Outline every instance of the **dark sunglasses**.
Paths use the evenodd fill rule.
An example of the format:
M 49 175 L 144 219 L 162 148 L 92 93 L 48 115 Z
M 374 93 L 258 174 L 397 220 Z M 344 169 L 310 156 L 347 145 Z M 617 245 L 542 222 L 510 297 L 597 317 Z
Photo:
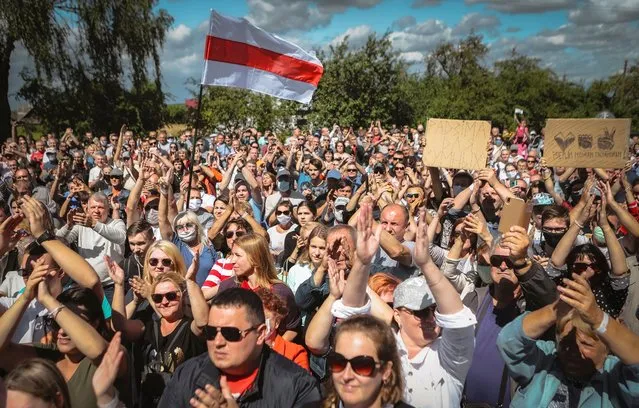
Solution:
M 536 160 L 527 160 L 527 163 L 536 163 Z
M 404 196 L 407 198 L 417 198 L 419 197 L 419 193 L 412 193 L 408 194 L 408 193 Z
M 240 237 L 246 234 L 246 232 L 242 231 L 227 231 L 225 235 L 227 239 L 233 238 L 234 236 L 239 238 Z
M 284 211 L 276 211 L 276 215 L 290 215 L 290 211 L 288 210 Z
M 152 294 L 151 297 L 154 303 L 161 303 L 164 297 L 168 302 L 174 301 L 178 299 L 178 292 L 174 291 L 170 291 L 172 292 L 167 292 L 163 294 Z
M 595 271 L 599 271 L 599 269 L 596 263 L 585 263 L 582 262 L 578 263 L 574 263 L 572 267 L 573 274 L 574 273 L 580 274 L 586 271 L 589 267 L 593 270 Z
M 371 377 L 375 374 L 375 369 L 383 364 L 383 361 L 377 362 L 372 356 L 357 356 L 347 360 L 341 353 L 331 352 L 327 359 L 330 370 L 334 373 L 339 373 L 345 370 L 348 364 L 350 364 L 353 371 L 360 376 Z
M 429 319 L 434 313 L 436 309 L 436 304 L 434 304 L 421 310 L 412 310 L 404 308 L 403 309 L 403 310 L 421 320 Z
M 249 328 L 245 330 L 241 330 L 235 327 L 219 327 L 207 325 L 204 328 L 204 332 L 206 339 L 210 341 L 214 340 L 219 332 L 226 341 L 233 342 L 239 342 L 250 332 L 257 329 L 257 326 Z
M 374 169 L 374 174 L 385 174 L 385 170 L 383 169 L 376 169 L 375 171 Z
M 354 168 L 350 168 L 346 170 L 349 172 L 355 172 L 358 170 Z
M 491 266 L 495 267 L 499 267 L 504 263 L 506 264 L 507 268 L 512 269 L 513 267 L 513 263 L 511 259 L 507 257 L 503 256 L 496 255 L 492 255 L 490 258 L 490 262 Z
M 173 263 L 174 262 L 170 259 L 166 258 L 159 260 L 161 259 L 154 258 L 150 258 L 149 261 L 149 265 L 153 267 L 157 266 L 161 261 L 162 266 L 166 267 L 170 267 Z
M 398 170 L 403 170 L 406 168 L 403 166 L 396 166 L 395 169 Z

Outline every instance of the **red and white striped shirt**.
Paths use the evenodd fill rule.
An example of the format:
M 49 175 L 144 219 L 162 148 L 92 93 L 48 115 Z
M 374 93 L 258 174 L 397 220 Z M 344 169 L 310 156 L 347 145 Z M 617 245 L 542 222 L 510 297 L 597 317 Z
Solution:
M 210 271 L 208 276 L 204 283 L 203 282 L 203 287 L 214 287 L 218 286 L 221 282 L 227 279 L 233 275 L 233 269 L 234 263 L 228 258 L 222 258 L 218 259 Z

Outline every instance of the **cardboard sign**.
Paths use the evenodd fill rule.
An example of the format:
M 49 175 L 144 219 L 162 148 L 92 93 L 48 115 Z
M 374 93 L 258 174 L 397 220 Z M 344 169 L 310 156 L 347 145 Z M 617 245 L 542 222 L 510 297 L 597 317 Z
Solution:
M 544 155 L 549 166 L 559 166 L 579 168 L 623 168 L 628 156 L 628 145 L 631 126 L 631 119 L 548 119 L 545 130 Z
M 426 144 L 424 148 L 423 157 L 424 165 L 432 167 L 441 167 L 455 169 L 482 169 L 486 167 L 487 157 L 487 147 L 490 137 L 491 123 L 486 121 L 457 120 L 447 119 L 428 119 L 426 133 Z

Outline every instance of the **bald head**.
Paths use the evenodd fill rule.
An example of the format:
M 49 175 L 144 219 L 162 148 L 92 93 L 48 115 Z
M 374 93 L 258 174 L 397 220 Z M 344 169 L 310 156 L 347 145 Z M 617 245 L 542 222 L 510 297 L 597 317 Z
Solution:
M 401 242 L 404 240 L 404 234 L 408 225 L 409 215 L 406 207 L 398 204 L 390 204 L 385 207 L 382 212 L 380 217 L 380 221 L 382 228 Z

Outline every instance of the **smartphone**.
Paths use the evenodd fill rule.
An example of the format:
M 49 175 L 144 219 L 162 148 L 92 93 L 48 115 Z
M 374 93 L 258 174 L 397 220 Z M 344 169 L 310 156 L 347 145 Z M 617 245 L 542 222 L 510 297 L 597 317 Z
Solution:
M 511 227 L 516 225 L 521 227 L 527 229 L 530 222 L 532 211 L 532 206 L 521 199 L 513 197 L 509 197 L 504 205 L 501 213 L 501 217 L 498 229 L 499 232 L 504 233 L 509 232 Z

